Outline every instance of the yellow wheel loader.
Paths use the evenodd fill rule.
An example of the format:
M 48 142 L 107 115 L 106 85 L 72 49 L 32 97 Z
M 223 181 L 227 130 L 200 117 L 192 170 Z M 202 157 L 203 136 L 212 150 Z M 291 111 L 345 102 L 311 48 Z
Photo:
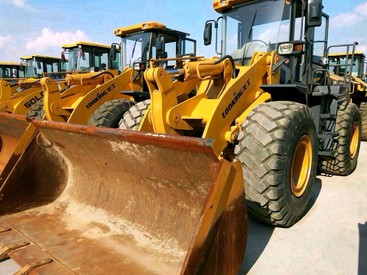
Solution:
M 34 55 L 21 57 L 22 63 L 25 69 L 27 78 L 19 82 L 19 86 L 10 86 L 3 82 L 1 84 L 0 109 L 4 111 L 15 114 L 26 114 L 29 112 L 34 113 L 33 108 L 37 109 L 40 105 L 42 106 L 44 92 L 40 82 L 40 77 L 48 77 L 52 78 L 60 94 L 66 89 L 65 81 L 64 79 L 67 72 L 75 74 L 83 72 L 82 70 L 98 71 L 100 67 L 107 68 L 103 66 L 108 62 L 108 56 L 111 46 L 89 42 L 78 41 L 74 43 L 62 45 L 63 50 L 62 54 L 62 58 Z M 89 89 L 93 89 L 96 85 L 95 83 L 94 86 L 90 86 Z
M 76 42 L 62 45 L 63 50 L 61 55 L 63 60 L 66 64 L 67 71 L 75 73 L 78 72 L 94 72 L 101 71 L 107 69 L 114 69 L 109 66 L 109 60 L 110 46 L 105 44 L 83 41 L 76 41 Z
M 17 83 L 11 84 L 4 80 L 1 80 L 0 87 L 0 110 L 4 112 L 19 114 L 26 114 L 31 106 L 42 99 L 43 93 L 40 83 L 40 77 L 47 73 L 55 77 L 60 77 L 60 75 L 54 75 L 60 73 L 65 69 L 64 64 L 61 58 L 39 55 L 21 56 L 21 65 L 18 67 L 24 70 L 22 75 L 26 78 L 18 79 Z M 60 90 L 64 90 L 65 86 L 58 79 L 58 83 Z
M 334 162 L 334 148 L 340 137 L 335 132 L 339 110 L 347 110 L 356 115 L 347 122 L 355 134 L 341 133 L 354 141 L 358 141 L 360 125 L 358 109 L 347 100 L 349 83 L 329 86 L 328 71 L 321 59 L 314 57 L 315 32 L 328 25 L 320 0 L 216 1 L 212 5 L 222 16 L 215 23 L 222 22 L 221 57 L 217 59 L 182 60 L 182 67 L 166 68 L 161 59 L 153 61 L 144 74 L 150 94 L 151 102 L 141 117 L 134 118 L 140 131 L 129 131 L 100 127 L 92 127 L 47 121 L 33 120 L 34 136 L 8 175 L 2 178 L 0 209 L 3 232 L 0 236 L 5 258 L 11 258 L 21 264 L 23 272 L 31 269 L 52 273 L 71 272 L 84 274 L 95 273 L 149 274 L 237 274 L 243 256 L 246 232 L 244 187 L 250 211 L 260 219 L 281 226 L 291 226 L 304 215 L 315 178 L 318 161 Z M 275 34 L 276 30 L 284 31 L 286 36 L 279 42 L 264 34 Z M 358 158 L 359 142 L 350 142 L 354 150 L 352 158 Z M 16 150 L 23 145 L 14 132 Z M 207 27 L 204 35 L 209 43 L 211 28 Z M 23 124 L 22 118 L 12 117 L 15 123 Z
M 89 124 L 101 126 L 118 127 L 118 123 L 124 113 L 133 103 L 132 98 L 144 98 L 144 88 L 142 73 L 149 57 L 159 57 L 158 53 L 167 55 L 167 51 L 175 56 L 190 53 L 195 54 L 196 46 L 195 41 L 187 38 L 188 34 L 166 28 L 165 26 L 156 22 L 146 22 L 141 24 L 116 29 L 114 33 L 122 38 L 121 46 L 123 58 L 118 62 L 118 48 L 115 43 L 111 56 L 114 64 L 109 64 L 110 69 L 119 66 L 124 71 L 117 76 L 117 70 L 104 70 L 96 72 L 80 73 L 76 71 L 71 74 L 67 74 L 63 81 L 69 88 L 63 91 L 60 84 L 48 77 L 41 79 L 42 90 L 37 94 L 32 90 L 28 91 L 30 99 L 21 97 L 22 92 L 12 101 L 23 100 L 16 105 L 17 109 L 11 109 L 14 114 L 25 114 L 24 109 L 21 113 L 20 108 L 28 107 L 28 118 L 41 118 L 45 115 L 46 119 L 54 121 L 81 124 Z M 68 61 L 77 59 L 77 64 L 81 64 L 82 56 L 86 59 L 82 65 L 95 68 L 107 60 L 104 56 L 108 49 L 98 44 L 80 41 L 69 45 L 63 45 L 64 55 Z M 9 159 L 15 143 L 11 143 L 3 159 Z M 5 141 L 4 136 L 8 135 L 8 130 L 0 133 Z M 130 59 L 125 58 L 128 48 L 131 55 Z M 32 135 L 24 133 L 29 139 Z M 7 105 L 8 111 L 12 105 Z M 28 128 L 22 127 L 23 132 Z M 8 128 L 11 123 L 6 123 Z M 5 142 L 2 147 L 7 147 Z M 97 48 L 92 51 L 92 47 Z M 132 64 L 127 67 L 128 63 Z
M 20 63 L 10 62 L 2 62 L 1 60 L 0 65 L 0 80 L 4 80 L 11 84 L 14 84 L 19 80 L 24 78 L 24 69 L 21 65 Z
M 189 38 L 187 33 L 167 28 L 166 26 L 157 22 L 145 22 L 131 26 L 114 29 L 114 34 L 122 39 L 120 44 L 112 44 L 110 68 L 117 69 L 122 73 L 117 74 L 111 71 L 103 71 L 99 73 L 68 75 L 65 80 L 71 88 L 62 93 L 59 92 L 57 87 L 50 78 L 41 80 L 45 97 L 44 102 L 44 111 L 48 120 L 91 125 L 118 128 L 118 123 L 124 113 L 134 103 L 133 98 L 137 101 L 148 98 L 149 94 L 143 80 L 143 73 L 148 65 L 148 59 L 165 57 L 164 65 L 170 67 L 175 66 L 175 57 L 184 55 L 188 58 L 196 58 L 196 41 Z M 36 113 L 38 116 L 39 112 L 36 106 Z M 167 59 L 167 57 L 174 57 L 173 59 Z M 68 61 L 74 59 L 69 57 Z
M 216 39 L 216 45 L 221 45 L 221 59 L 205 59 L 192 62 L 184 62 L 182 67 L 171 70 L 152 66 L 144 73 L 150 93 L 150 102 L 139 103 L 124 115 L 119 128 L 164 134 L 209 138 L 213 140 L 212 148 L 218 158 L 230 161 L 236 159 L 242 163 L 243 174 L 249 213 L 261 221 L 284 227 L 292 226 L 306 213 L 317 172 L 338 175 L 348 175 L 356 168 L 360 145 L 361 121 L 357 106 L 349 100 L 350 79 L 331 85 L 329 70 L 321 57 L 330 50 L 327 41 L 328 16 L 322 12 L 322 0 L 303 1 L 299 0 L 283 1 L 223 1 L 215 0 L 212 5 L 221 15 L 218 20 L 211 20 L 207 22 L 204 34 L 205 44 L 210 44 L 213 24 L 222 34 L 221 40 Z M 198 78 L 201 82 L 195 90 L 196 83 L 188 84 Z M 315 50 L 321 47 L 320 54 Z
M 212 140 L 190 137 L 178 137 L 137 132 L 101 127 L 82 126 L 75 124 L 34 119 L 30 124 L 23 116 L 4 114 L 0 116 L 1 151 L 0 204 L 0 236 L 1 260 L 11 259 L 19 264 L 19 273 L 35 272 L 53 274 L 236 274 L 243 259 L 246 244 L 247 216 L 240 163 L 217 158 L 212 149 Z M 109 75 L 105 73 L 84 80 L 79 74 L 69 76 L 87 82 Z M 132 70 L 127 69 L 122 74 L 129 73 L 127 80 L 131 85 Z M 187 85 L 193 86 L 195 81 L 190 81 Z
M 351 53 L 347 52 L 341 53 L 332 53 L 328 55 L 329 66 L 330 70 L 338 76 L 343 77 L 351 77 L 352 81 L 351 83 L 352 85 L 350 95 L 352 101 L 358 106 L 362 121 L 361 138 L 363 141 L 367 141 L 367 87 L 365 67 L 365 55 L 361 52 L 356 52 L 352 55 Z M 345 70 L 345 64 L 350 64 L 352 61 L 354 66 L 352 71 Z
M 27 81 L 21 83 L 25 85 L 30 81 L 32 85 L 32 80 L 36 79 L 40 79 L 45 74 L 54 74 L 61 73 L 66 71 L 66 61 L 61 58 L 48 56 L 38 55 L 29 55 L 20 57 L 21 62 L 25 69 L 25 76 Z

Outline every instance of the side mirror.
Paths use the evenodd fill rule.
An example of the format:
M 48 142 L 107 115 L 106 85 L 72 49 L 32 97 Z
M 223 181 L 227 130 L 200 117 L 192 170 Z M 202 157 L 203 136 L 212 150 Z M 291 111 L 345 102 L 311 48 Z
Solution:
M 308 5 L 307 24 L 307 26 L 312 27 L 316 27 L 321 26 L 322 22 L 322 8 L 323 8 L 322 4 L 322 0 L 309 0 Z
M 119 44 L 115 43 L 113 43 L 111 44 L 110 55 L 110 60 L 114 61 L 114 59 L 115 61 L 117 57 L 117 53 L 119 52 Z
M 41 62 L 37 61 L 37 67 L 40 71 L 42 67 L 41 66 Z
M 212 40 L 212 22 L 206 22 L 205 25 L 203 37 L 204 41 L 204 45 L 207 46 L 211 44 Z

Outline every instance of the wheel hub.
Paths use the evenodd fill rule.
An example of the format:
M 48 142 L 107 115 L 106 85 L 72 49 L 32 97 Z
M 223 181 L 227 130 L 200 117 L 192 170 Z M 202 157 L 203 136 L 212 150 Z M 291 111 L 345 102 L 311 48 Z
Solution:
M 355 157 L 358 150 L 358 143 L 359 131 L 358 124 L 359 123 L 355 122 L 352 127 L 351 134 L 350 142 L 349 147 L 349 154 L 351 159 L 353 159 Z
M 291 188 L 292 194 L 297 197 L 301 197 L 306 189 L 309 180 L 312 164 L 312 146 L 310 138 L 306 135 L 303 135 L 299 140 L 295 148 L 292 160 L 291 169 Z

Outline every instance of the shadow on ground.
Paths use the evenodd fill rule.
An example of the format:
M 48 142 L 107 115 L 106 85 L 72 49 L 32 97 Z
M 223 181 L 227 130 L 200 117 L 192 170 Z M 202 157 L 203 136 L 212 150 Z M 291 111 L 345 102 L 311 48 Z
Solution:
M 248 225 L 248 237 L 247 241 L 246 252 L 243 260 L 238 274 L 242 275 L 247 274 L 259 258 L 265 249 L 270 240 L 273 233 L 275 227 L 262 223 L 250 217 L 249 216 Z M 310 211 L 315 203 L 321 191 L 322 183 L 321 179 L 317 178 L 316 179 L 309 203 L 306 210 L 305 215 Z M 292 230 L 292 228 L 289 228 L 285 230 Z
M 358 270 L 358 275 L 367 274 L 367 222 L 366 220 L 365 224 L 358 224 L 359 230 L 359 251 Z

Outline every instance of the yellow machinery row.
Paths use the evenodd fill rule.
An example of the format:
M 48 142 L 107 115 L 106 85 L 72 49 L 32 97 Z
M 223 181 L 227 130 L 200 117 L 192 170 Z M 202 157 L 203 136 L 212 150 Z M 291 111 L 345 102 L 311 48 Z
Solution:
M 245 252 L 247 233 L 247 212 L 260 221 L 276 226 L 291 227 L 305 215 L 317 174 L 346 176 L 353 172 L 357 165 L 362 133 L 361 109 L 366 101 L 364 82 L 353 76 L 354 62 L 332 62 L 331 48 L 338 48 L 353 60 L 356 43 L 328 46 L 328 15 L 323 12 L 322 0 L 213 0 L 213 8 L 221 15 L 217 20 L 207 20 L 204 31 L 204 45 L 214 44 L 219 56 L 211 58 L 196 56 L 195 41 L 188 39 L 186 33 L 171 30 L 156 22 L 149 22 L 115 30 L 115 35 L 121 37 L 121 43 L 111 45 L 107 65 L 120 58 L 118 70 L 101 66 L 87 73 L 68 73 L 61 82 L 51 77 L 40 78 L 39 99 L 26 110 L 28 114 L 0 113 L 1 153 L 0 244 L 3 260 L 10 258 L 17 262 L 24 273 L 31 271 L 53 274 L 237 274 Z M 79 50 L 72 61 L 74 65 L 85 55 Z M 263 38 L 266 30 L 271 30 L 276 35 Z M 325 35 L 321 42 L 315 39 L 319 32 Z

